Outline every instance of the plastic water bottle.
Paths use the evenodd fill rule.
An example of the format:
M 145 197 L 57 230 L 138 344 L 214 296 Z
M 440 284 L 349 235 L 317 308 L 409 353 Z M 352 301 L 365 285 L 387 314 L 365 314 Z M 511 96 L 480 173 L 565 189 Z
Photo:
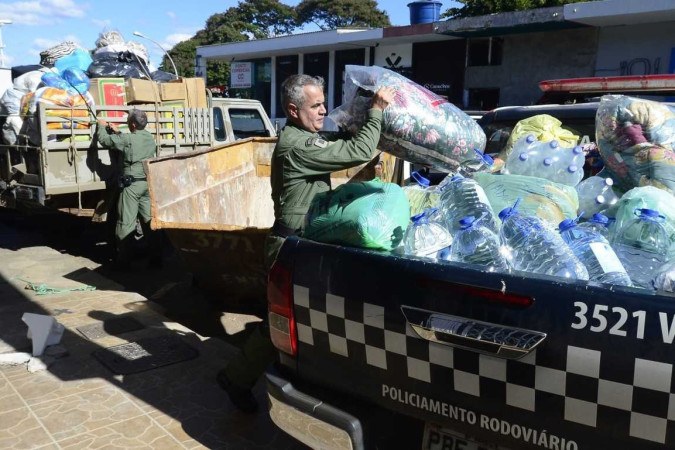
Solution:
M 586 268 L 575 255 L 556 230 L 541 219 L 535 216 L 527 216 L 520 214 L 517 210 L 518 200 L 514 206 L 503 209 L 499 214 L 502 224 L 500 231 L 501 242 L 510 248 L 513 259 L 513 267 L 518 270 L 534 273 L 544 274 L 571 279 L 589 280 L 589 276 Z
M 472 157 L 460 163 L 458 173 L 465 177 L 471 177 L 474 173 L 481 172 L 491 172 L 494 162 L 493 158 L 477 149 L 474 149 L 474 153 Z
M 577 227 L 591 230 L 600 234 L 609 241 L 609 218 L 603 214 L 599 213 L 595 213 L 589 218 L 587 222 L 578 223 Z
M 587 268 L 590 280 L 611 284 L 626 286 L 632 286 L 631 280 L 621 262 L 605 237 L 596 231 L 589 228 L 579 226 L 574 219 L 565 219 L 559 225 L 560 234 L 572 251 Z
M 669 261 L 663 265 L 658 269 L 653 281 L 653 286 L 656 290 L 670 292 L 675 292 L 675 261 Z
M 612 244 L 617 254 L 635 285 L 646 288 L 652 288 L 652 281 L 660 267 L 666 262 L 670 246 L 669 236 L 664 225 L 665 217 L 655 210 L 644 208 L 635 211 L 637 217 L 624 225 L 615 235 Z
M 535 174 L 535 171 L 540 162 L 542 161 L 541 154 L 544 148 L 534 135 L 530 134 L 519 139 L 514 143 L 513 147 L 506 160 L 503 168 L 501 172 L 507 174 L 511 174 L 533 176 L 541 176 L 541 174 Z
M 433 259 L 437 259 L 437 254 L 448 247 L 452 244 L 452 236 L 447 229 L 438 223 L 430 222 L 428 218 L 428 211 L 426 211 L 411 217 L 411 223 L 406 230 L 403 241 L 404 245 L 403 251 L 405 255 L 415 256 L 419 256 Z
M 576 187 L 579 200 L 579 210 L 583 218 L 589 218 L 594 214 L 602 211 L 615 204 L 619 200 L 614 192 L 612 187 L 614 183 L 611 178 L 605 178 L 597 176 L 592 176 L 579 183 Z
M 451 249 L 450 260 L 455 261 L 462 262 L 479 266 L 489 272 L 508 272 L 510 268 L 510 263 L 507 259 L 507 254 L 501 250 L 501 243 L 498 235 L 478 221 L 472 215 L 459 220 L 460 229 L 455 235 Z
M 583 168 L 585 161 L 585 154 L 581 146 L 576 146 L 572 148 L 560 147 L 555 140 L 551 141 L 549 147 L 544 150 L 542 164 L 545 169 L 543 177 L 555 182 L 571 186 L 575 186 L 582 180 L 584 175 Z M 551 145 L 555 142 L 557 145 Z
M 412 215 L 416 215 L 422 212 L 427 208 L 435 206 L 439 198 L 439 194 L 437 193 L 435 188 L 430 186 L 430 181 L 417 172 L 412 172 L 411 174 L 412 184 L 403 187 L 403 190 L 409 202 Z
M 456 231 L 460 228 L 459 221 L 462 217 L 473 216 L 494 232 L 497 233 L 499 229 L 499 225 L 496 216 L 482 187 L 474 180 L 470 178 L 466 178 L 460 175 L 454 175 L 441 193 L 439 204 L 441 212 L 445 218 L 448 229 L 452 232 Z

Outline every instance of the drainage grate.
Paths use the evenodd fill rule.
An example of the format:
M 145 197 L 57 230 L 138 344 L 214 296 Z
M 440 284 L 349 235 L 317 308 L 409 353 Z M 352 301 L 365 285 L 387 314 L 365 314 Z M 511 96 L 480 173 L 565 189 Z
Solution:
M 199 351 L 187 344 L 178 336 L 172 334 L 161 336 L 141 339 L 137 341 L 94 351 L 93 356 L 115 374 L 126 375 L 145 371 L 199 357 Z
M 119 317 L 117 318 L 109 319 L 88 325 L 76 328 L 83 336 L 90 340 L 100 339 L 111 335 L 116 336 L 127 332 L 139 330 L 145 326 L 132 317 Z

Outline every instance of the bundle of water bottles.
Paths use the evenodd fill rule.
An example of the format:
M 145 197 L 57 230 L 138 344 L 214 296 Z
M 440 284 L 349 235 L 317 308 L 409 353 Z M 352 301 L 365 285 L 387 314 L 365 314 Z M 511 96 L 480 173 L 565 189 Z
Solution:
M 438 186 L 430 186 L 427 180 L 416 173 L 410 186 L 403 187 L 414 213 L 398 252 L 412 256 L 466 263 L 488 272 L 508 272 L 515 270 L 569 279 L 588 280 L 600 283 L 673 291 L 675 284 L 675 255 L 675 214 L 674 197 L 668 192 L 650 187 L 636 188 L 626 194 L 626 202 L 614 191 L 612 178 L 593 176 L 583 180 L 584 151 L 579 147 L 561 147 L 556 141 L 542 142 L 526 135 L 515 145 L 500 174 L 492 177 L 521 177 L 525 186 L 522 192 L 493 189 L 489 196 L 480 184 L 485 178 L 475 174 L 491 172 L 492 160 L 478 151 L 475 159 L 464 163 L 457 174 L 449 174 Z M 535 210 L 523 208 L 522 197 L 528 195 L 527 190 L 546 183 L 558 183 L 572 189 L 576 202 L 576 214 L 554 223 L 547 217 L 541 218 Z M 508 206 L 495 209 L 494 204 L 502 204 L 505 199 L 513 200 Z M 665 214 L 651 206 L 668 209 Z

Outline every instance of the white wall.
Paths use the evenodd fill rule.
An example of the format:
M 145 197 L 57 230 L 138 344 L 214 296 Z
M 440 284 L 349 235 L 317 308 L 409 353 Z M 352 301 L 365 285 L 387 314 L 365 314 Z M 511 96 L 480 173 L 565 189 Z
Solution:
M 617 26 L 602 28 L 600 33 L 595 71 L 596 76 L 631 75 L 639 75 L 661 73 L 668 73 L 672 49 L 675 48 L 675 24 L 671 23 L 662 23 L 626 26 Z
M 413 47 L 411 42 L 406 44 L 394 45 L 381 45 L 375 48 L 374 64 L 382 67 L 389 68 L 393 67 L 390 63 L 396 63 L 394 67 L 412 67 L 412 59 Z M 386 61 L 388 57 L 390 61 Z

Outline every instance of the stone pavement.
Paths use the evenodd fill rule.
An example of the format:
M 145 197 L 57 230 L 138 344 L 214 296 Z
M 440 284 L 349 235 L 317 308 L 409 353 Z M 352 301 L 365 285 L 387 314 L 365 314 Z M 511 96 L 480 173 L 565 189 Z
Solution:
M 63 357 L 42 357 L 46 369 L 30 372 L 26 364 L 0 366 L 0 449 L 158 448 L 297 449 L 304 448 L 275 427 L 266 413 L 266 396 L 263 383 L 259 382 L 254 391 L 262 407 L 257 415 L 245 415 L 234 409 L 214 381 L 215 374 L 236 351 L 236 347 L 222 339 L 203 336 L 166 317 L 163 309 L 137 292 L 127 291 L 123 285 L 107 277 L 98 263 L 87 258 L 57 251 L 29 232 L 18 232 L 0 217 L 0 353 L 31 352 L 31 341 L 26 337 L 27 327 L 20 317 L 27 312 L 50 315 L 66 328 L 60 343 L 69 352 Z M 130 375 L 115 375 L 91 355 L 95 350 L 137 340 L 141 338 L 174 333 L 200 352 L 198 358 Z M 132 317 L 143 325 L 142 329 L 116 335 L 104 333 L 98 338 L 88 340 L 77 328 L 117 317 Z M 29 285 L 67 290 L 42 296 Z M 92 285 L 96 290 L 69 291 Z

